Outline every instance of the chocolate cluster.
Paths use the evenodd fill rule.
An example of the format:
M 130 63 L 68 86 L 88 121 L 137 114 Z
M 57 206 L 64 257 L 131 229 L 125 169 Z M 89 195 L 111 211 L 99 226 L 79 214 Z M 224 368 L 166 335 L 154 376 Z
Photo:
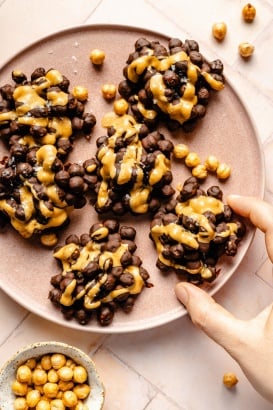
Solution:
M 56 248 L 54 256 L 61 264 L 62 272 L 51 278 L 52 288 L 49 293 L 49 299 L 59 309 L 67 320 L 76 319 L 81 325 L 85 325 L 92 319 L 96 318 L 100 325 L 105 326 L 109 325 L 113 320 L 115 312 L 120 309 L 127 313 L 131 311 L 138 296 L 145 287 L 153 286 L 148 282 L 149 274 L 142 266 L 142 260 L 135 253 L 137 247 L 135 242 L 136 230 L 130 226 L 121 226 L 117 220 L 109 219 L 99 223 L 93 224 L 88 232 L 79 236 L 73 234 L 66 238 L 65 245 Z
M 147 126 L 137 123 L 132 116 L 128 115 L 107 117 L 107 135 L 97 139 L 97 150 L 96 157 L 84 163 L 86 175 L 85 179 L 91 192 L 95 195 L 94 204 L 96 211 L 102 215 L 110 211 L 119 216 L 123 215 L 127 212 L 139 214 L 153 213 L 158 209 L 162 201 L 167 200 L 175 193 L 171 185 L 172 181 L 172 176 L 170 158 L 173 148 L 172 142 L 164 137 L 158 130 L 150 132 Z
M 143 122 L 150 127 L 155 126 L 160 121 L 164 121 L 170 129 L 181 127 L 186 131 L 192 130 L 199 119 L 204 117 L 206 113 L 206 108 L 213 91 L 218 91 L 224 88 L 223 64 L 220 60 L 208 61 L 200 51 L 198 42 L 186 39 L 184 43 L 179 39 L 171 38 L 166 47 L 158 41 L 150 41 L 145 38 L 139 38 L 135 43 L 135 49 L 129 56 L 123 71 L 125 79 L 119 83 L 118 90 L 122 97 L 130 102 L 131 110 L 138 122 Z
M 196 178 L 190 176 L 184 183 L 178 196 L 160 209 L 154 216 L 150 228 L 150 237 L 154 243 L 158 254 L 157 267 L 164 272 L 174 271 L 184 276 L 189 281 L 196 283 L 211 282 L 216 278 L 220 270 L 216 265 L 222 255 L 235 256 L 240 242 L 245 234 L 246 228 L 244 224 L 228 205 L 223 203 L 223 194 L 219 186 L 211 186 L 205 192 L 200 186 Z
M 73 209 L 83 207 L 86 201 L 85 194 L 87 187 L 83 180 L 84 170 L 80 165 L 67 162 L 67 155 L 72 149 L 76 132 L 81 131 L 88 137 L 97 121 L 93 114 L 86 113 L 84 103 L 73 96 L 69 90 L 69 80 L 57 70 L 51 69 L 46 72 L 44 68 L 38 68 L 31 75 L 29 81 L 24 73 L 17 71 L 12 72 L 13 84 L 6 84 L 0 88 L 0 136 L 6 143 L 9 150 L 9 155 L 3 157 L 0 163 L 0 213 L 9 219 L 13 227 L 24 237 L 28 238 L 35 234 L 40 234 L 49 230 L 58 228 L 69 220 L 69 215 Z

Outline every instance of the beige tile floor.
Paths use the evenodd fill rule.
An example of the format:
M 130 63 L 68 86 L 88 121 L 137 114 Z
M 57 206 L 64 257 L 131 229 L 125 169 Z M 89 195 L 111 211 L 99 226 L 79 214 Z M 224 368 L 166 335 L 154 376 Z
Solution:
M 187 317 L 157 328 L 135 333 L 108 335 L 80 332 L 56 325 L 27 311 L 0 290 L 0 366 L 20 347 L 34 341 L 47 340 L 61 340 L 78 346 L 91 355 L 95 361 L 106 386 L 105 410 L 205 410 L 209 409 L 222 410 L 233 409 L 264 410 L 271 409 L 272 405 L 263 400 L 252 388 L 236 364 L 225 352 L 193 326 Z M 272 62 L 273 30 L 273 0 L 252 1 L 257 9 L 257 17 L 253 25 L 243 24 L 239 14 L 245 2 L 241 0 L 194 0 L 190 2 L 186 0 L 140 0 L 136 1 L 112 0 L 0 0 L 0 66 L 20 50 L 39 38 L 71 26 L 105 23 L 131 25 L 150 29 L 183 39 L 189 37 L 197 39 L 207 57 L 218 56 L 224 61 L 226 74 L 245 104 L 254 121 L 264 154 L 266 171 L 266 199 L 273 204 L 273 183 L 272 170 L 273 144 L 273 77 Z M 267 258 L 262 235 L 258 231 L 251 246 L 236 273 L 216 296 L 217 300 L 241 318 L 249 318 L 273 300 L 272 267 Z M 219 44 L 212 39 L 210 31 L 213 22 L 223 20 L 228 23 L 228 35 L 224 44 Z M 251 41 L 255 46 L 255 55 L 247 63 L 238 56 L 237 47 L 240 41 Z M 235 371 L 240 381 L 234 392 L 226 390 L 221 382 L 223 373 L 228 370 Z

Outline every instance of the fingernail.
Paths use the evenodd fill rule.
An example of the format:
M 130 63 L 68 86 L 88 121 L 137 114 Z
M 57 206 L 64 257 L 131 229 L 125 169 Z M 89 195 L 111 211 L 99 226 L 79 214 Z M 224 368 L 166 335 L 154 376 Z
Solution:
M 180 302 L 186 306 L 187 306 L 189 298 L 189 295 L 187 290 L 186 287 L 184 287 L 182 283 L 179 283 L 176 287 L 176 295 Z

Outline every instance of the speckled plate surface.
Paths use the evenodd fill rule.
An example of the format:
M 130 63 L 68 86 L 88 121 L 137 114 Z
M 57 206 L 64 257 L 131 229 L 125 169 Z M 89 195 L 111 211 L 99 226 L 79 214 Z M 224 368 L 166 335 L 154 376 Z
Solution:
M 119 333 L 142 330 L 162 325 L 183 316 L 186 312 L 176 299 L 174 292 L 174 286 L 178 279 L 175 275 L 163 276 L 155 266 L 157 257 L 152 243 L 148 236 L 149 230 L 149 220 L 146 216 L 132 217 L 128 216 L 120 222 L 134 225 L 137 230 L 137 253 L 143 260 L 143 266 L 149 271 L 154 287 L 144 290 L 138 299 L 132 312 L 128 314 L 121 312 L 116 313 L 113 323 L 107 327 L 101 327 L 94 321 L 83 327 L 75 321 L 66 321 L 48 300 L 49 282 L 51 276 L 60 271 L 52 255 L 52 251 L 41 247 L 36 241 L 25 240 L 8 226 L 0 235 L 1 256 L 0 279 L 0 287 L 17 302 L 31 311 L 51 321 L 68 327 L 87 331 Z M 150 40 L 158 40 L 165 44 L 169 41 L 166 36 L 146 30 L 121 26 L 94 25 L 74 28 L 57 33 L 31 45 L 5 64 L 0 73 L 0 85 L 10 82 L 12 69 L 20 69 L 29 76 L 36 67 L 56 68 L 70 79 L 71 87 L 78 85 L 86 86 L 89 91 L 89 100 L 85 111 L 91 111 L 97 116 L 97 123 L 91 141 L 78 140 L 70 157 L 71 160 L 84 160 L 93 156 L 96 149 L 95 142 L 96 138 L 106 133 L 100 125 L 101 117 L 112 109 L 112 104 L 108 103 L 102 98 L 100 88 L 103 83 L 118 83 L 123 79 L 122 71 L 129 53 L 133 50 L 135 41 L 140 37 L 146 37 Z M 211 174 L 203 184 L 204 188 L 218 183 L 224 191 L 224 201 L 228 193 L 237 193 L 262 197 L 264 190 L 264 164 L 259 142 L 251 119 L 236 92 L 227 80 L 224 90 L 215 94 L 210 102 L 206 116 L 194 131 L 188 134 L 178 131 L 171 133 L 163 128 L 164 135 L 175 143 L 182 142 L 188 144 L 191 150 L 197 152 L 203 160 L 210 154 L 214 154 L 223 162 L 230 164 L 233 174 L 225 183 L 221 183 Z M 233 258 L 222 258 L 219 264 L 221 272 L 216 281 L 207 289 L 212 295 L 221 288 L 235 271 L 246 253 L 253 238 L 254 230 L 249 227 L 247 236 L 241 244 L 237 255 Z M 86 205 L 83 209 L 75 211 L 72 215 L 70 225 L 63 233 L 59 243 L 71 232 L 80 234 L 88 231 L 91 224 L 97 221 L 98 217 L 91 205 Z M 174 187 L 190 176 L 190 172 L 181 161 L 173 161 Z M 102 70 L 95 69 L 90 62 L 89 55 L 93 48 L 103 49 L 107 55 Z M 0 141 L 1 158 L 6 152 L 3 142 Z

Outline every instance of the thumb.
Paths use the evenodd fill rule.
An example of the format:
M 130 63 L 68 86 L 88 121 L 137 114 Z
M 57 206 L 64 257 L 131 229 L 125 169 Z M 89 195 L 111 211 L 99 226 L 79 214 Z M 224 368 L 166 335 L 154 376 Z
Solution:
M 176 285 L 175 292 L 177 297 L 187 310 L 194 324 L 205 332 L 207 335 L 224 348 L 235 358 L 239 357 L 244 344 L 243 341 L 247 332 L 246 328 L 244 333 L 245 323 L 237 319 L 230 313 L 221 306 L 215 302 L 213 298 L 208 293 L 194 285 L 193 284 L 181 282 Z

